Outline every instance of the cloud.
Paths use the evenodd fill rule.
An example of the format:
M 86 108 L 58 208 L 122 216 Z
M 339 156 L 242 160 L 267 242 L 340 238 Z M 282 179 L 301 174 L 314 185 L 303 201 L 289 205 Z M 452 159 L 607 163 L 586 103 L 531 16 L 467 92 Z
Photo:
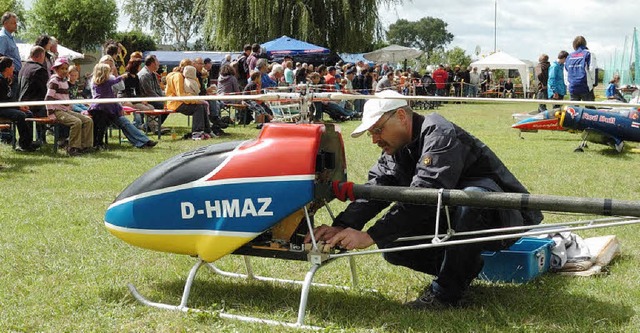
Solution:
M 587 39 L 589 48 L 598 56 L 600 65 L 610 58 L 616 48 L 621 52 L 624 46 L 625 36 L 631 37 L 640 11 L 640 2 L 617 0 L 600 1 L 596 0 L 571 1 L 551 0 L 529 0 L 515 1 L 497 0 L 497 48 L 521 59 L 536 61 L 540 53 L 548 53 L 552 58 L 561 50 L 571 51 L 574 37 L 581 34 Z M 484 54 L 493 51 L 494 43 L 494 9 L 495 1 L 455 0 L 414 0 L 395 7 L 383 9 L 380 14 L 382 22 L 386 26 L 401 18 L 413 21 L 429 16 L 440 18 L 448 24 L 448 29 L 455 37 L 449 47 L 459 46 L 472 55 L 478 44 Z

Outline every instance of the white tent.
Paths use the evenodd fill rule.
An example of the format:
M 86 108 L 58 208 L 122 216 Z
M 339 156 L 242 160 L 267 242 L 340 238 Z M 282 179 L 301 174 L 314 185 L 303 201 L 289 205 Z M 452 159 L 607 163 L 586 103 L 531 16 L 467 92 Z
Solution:
M 67 60 L 71 61 L 84 58 L 83 54 L 72 50 L 65 47 L 61 45 L 58 45 L 58 56 L 67 58 Z M 29 57 L 30 51 L 34 44 L 21 43 L 17 43 L 20 55 L 22 61 L 26 61 Z
M 479 71 L 485 68 L 496 69 L 518 69 L 523 85 L 523 89 L 526 93 L 528 91 L 530 86 L 530 82 L 529 69 L 526 63 L 506 53 L 500 51 L 490 55 L 471 64 L 472 67 L 478 67 Z

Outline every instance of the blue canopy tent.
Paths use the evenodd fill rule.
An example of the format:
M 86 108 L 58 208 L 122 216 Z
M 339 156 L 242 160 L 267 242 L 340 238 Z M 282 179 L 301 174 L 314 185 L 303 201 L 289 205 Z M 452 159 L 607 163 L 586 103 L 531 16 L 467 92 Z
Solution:
M 304 62 L 314 64 L 333 64 L 339 60 L 339 57 L 328 49 L 323 47 L 302 41 L 286 36 L 281 37 L 261 44 L 261 46 L 271 60 L 278 62 L 281 62 L 285 56 L 290 56 L 297 62 Z

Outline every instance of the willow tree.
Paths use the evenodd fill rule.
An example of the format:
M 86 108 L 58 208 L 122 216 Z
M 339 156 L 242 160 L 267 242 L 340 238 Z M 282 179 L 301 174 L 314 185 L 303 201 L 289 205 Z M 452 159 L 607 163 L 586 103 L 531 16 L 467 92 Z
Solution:
M 199 35 L 199 30 L 204 20 L 206 8 L 207 0 L 125 0 L 123 3 L 123 11 L 130 16 L 130 23 L 134 28 L 139 30 L 146 29 L 150 30 L 157 41 L 172 44 L 178 50 L 185 50 L 189 48 L 188 45 L 193 39 Z
M 243 44 L 258 42 L 261 43 L 285 35 L 330 48 L 334 51 L 345 52 L 359 52 L 369 49 L 374 41 L 381 37 L 382 31 L 378 15 L 379 5 L 402 3 L 402 0 L 250 0 L 243 1 L 233 0 L 208 0 L 207 13 L 204 25 L 205 42 L 211 48 L 227 50 L 240 50 Z

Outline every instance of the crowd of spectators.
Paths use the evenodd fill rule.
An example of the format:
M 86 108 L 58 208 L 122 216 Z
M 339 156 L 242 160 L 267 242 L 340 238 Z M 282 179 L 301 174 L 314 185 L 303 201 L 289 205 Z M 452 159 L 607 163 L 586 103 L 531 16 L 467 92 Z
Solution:
M 32 123 L 24 120 L 31 117 L 48 117 L 57 119 L 64 126 L 58 144 L 65 147 L 68 153 L 73 156 L 105 148 L 104 136 L 108 126 L 120 128 L 131 144 L 138 148 L 151 148 L 158 143 L 148 138 L 145 133 L 150 131 L 167 132 L 162 126 L 171 110 L 192 117 L 190 137 L 197 141 L 227 134 L 222 130 L 233 122 L 249 123 L 255 119 L 258 128 L 276 117 L 268 104 L 257 100 L 192 100 L 188 96 L 250 94 L 309 89 L 313 92 L 340 92 L 350 94 L 367 95 L 386 90 L 393 90 L 406 95 L 419 95 L 477 97 L 498 86 L 501 96 L 515 97 L 514 83 L 509 79 L 495 81 L 489 68 L 440 65 L 433 71 L 429 66 L 423 75 L 409 69 L 394 69 L 388 64 L 371 65 L 367 62 L 345 63 L 341 61 L 332 66 L 295 62 L 293 58 L 286 57 L 280 62 L 269 62 L 258 43 L 244 45 L 242 54 L 235 59 L 228 55 L 220 62 L 219 77 L 210 77 L 213 65 L 211 59 L 184 59 L 172 70 L 161 73 L 159 60 L 153 55 L 145 57 L 138 51 L 129 54 L 122 44 L 110 40 L 103 47 L 104 54 L 84 84 L 80 83 L 80 68 L 58 55 L 56 38 L 46 35 L 39 36 L 31 49 L 29 59 L 22 63 L 13 36 L 17 28 L 17 16 L 9 11 L 1 17 L 0 54 L 4 55 L 0 63 L 0 101 L 38 101 L 58 99 L 76 100 L 68 105 L 57 104 L 16 108 L 0 108 L 0 117 L 14 122 L 20 135 L 18 150 L 35 151 L 46 141 L 46 125 L 37 125 L 35 141 L 31 139 Z M 559 76 L 566 77 L 560 71 L 567 59 L 571 60 L 574 68 L 585 63 L 563 51 L 551 67 L 547 55 L 542 55 L 535 72 L 538 83 L 538 99 L 564 98 L 564 85 L 560 85 Z M 335 121 L 343 121 L 361 117 L 365 100 L 335 101 L 317 99 L 312 102 L 310 113 L 314 122 L 322 122 L 323 113 Z M 112 98 L 163 97 L 184 96 L 184 100 L 112 103 L 83 104 L 81 98 Z M 226 110 L 243 102 L 243 107 L 237 110 L 235 119 L 221 119 L 221 110 Z M 153 110 L 167 111 L 147 123 L 142 114 Z M 586 53 L 586 42 L 583 38 L 574 42 L 577 52 Z M 126 117 L 123 106 L 133 110 L 133 123 Z M 579 90 L 572 98 L 583 98 L 592 96 Z M 91 132 L 92 141 L 86 137 Z

